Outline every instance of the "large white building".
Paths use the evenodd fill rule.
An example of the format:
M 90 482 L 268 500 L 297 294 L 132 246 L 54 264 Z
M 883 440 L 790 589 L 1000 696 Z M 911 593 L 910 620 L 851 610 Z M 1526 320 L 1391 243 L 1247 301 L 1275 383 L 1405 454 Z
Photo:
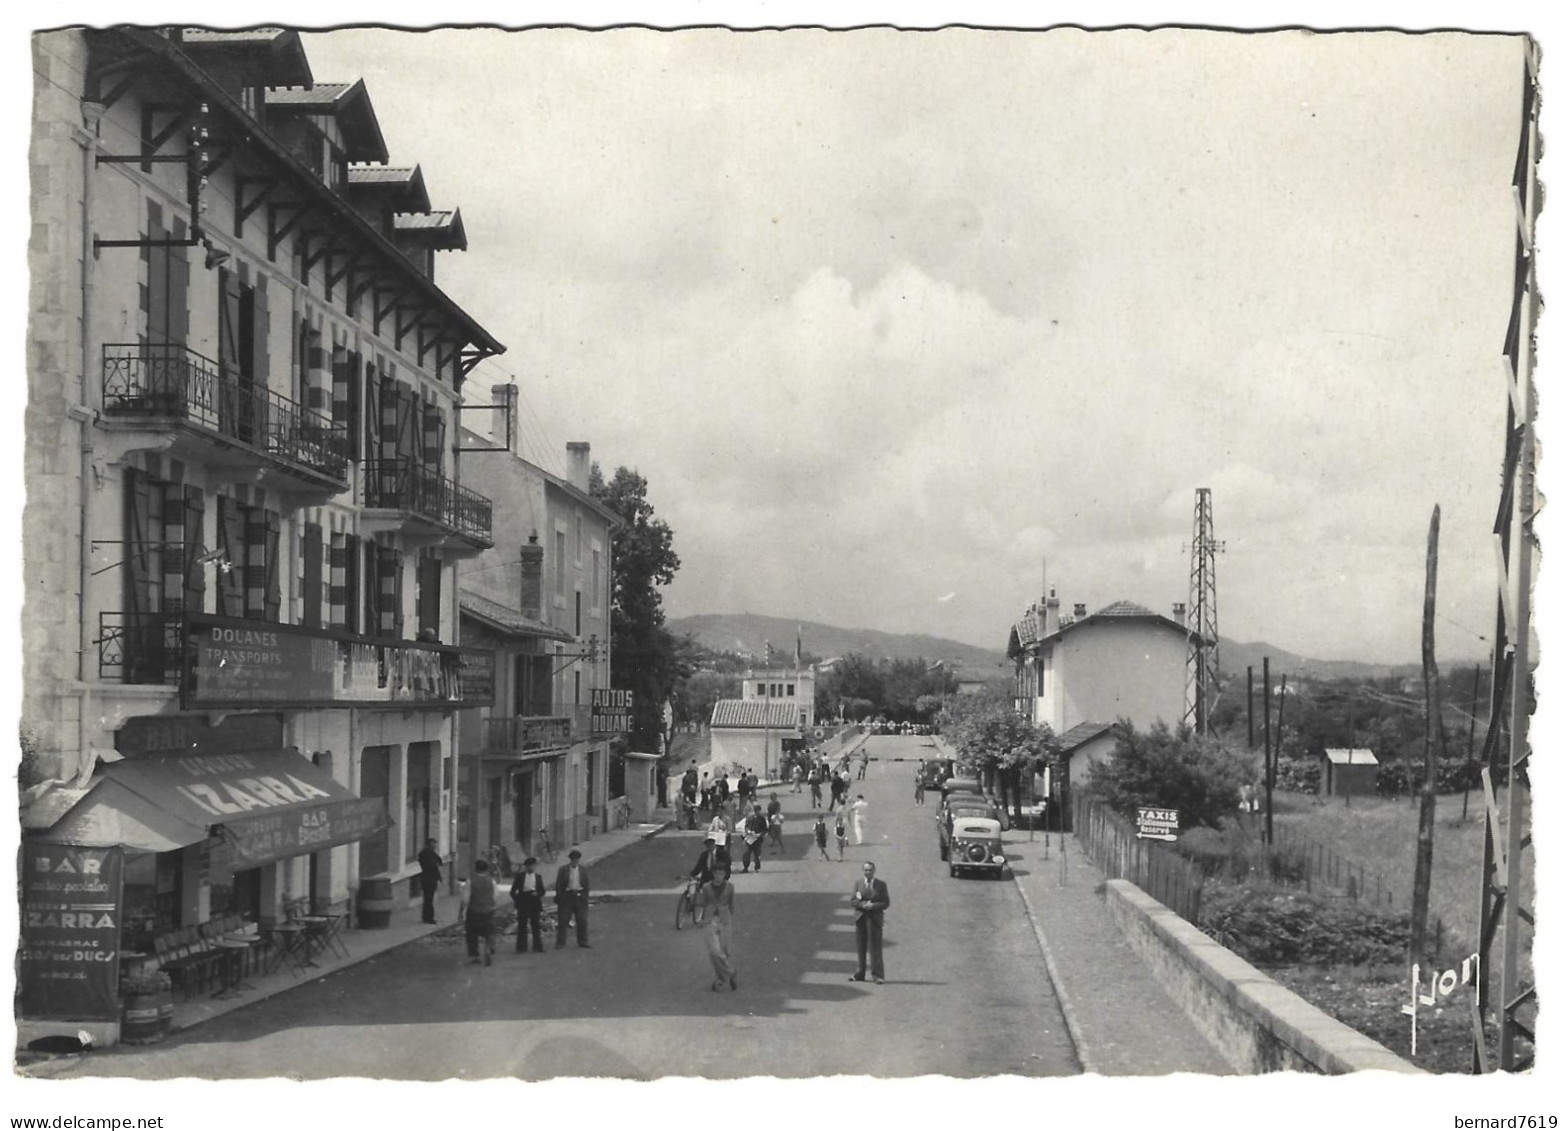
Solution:
M 269 29 L 227 32 L 122 27 L 55 31 L 34 37 L 34 125 L 30 157 L 32 225 L 27 381 L 22 725 L 41 781 L 23 815 L 28 843 L 123 855 L 123 949 L 230 912 L 270 922 L 295 898 L 324 911 L 349 912 L 364 880 L 406 897 L 426 837 L 450 853 L 454 819 L 455 711 L 461 705 L 456 564 L 492 546 L 492 501 L 464 484 L 455 439 L 465 376 L 502 346 L 435 284 L 435 251 L 466 247 L 458 213 L 432 210 L 418 167 L 394 168 L 363 83 L 315 81 L 296 33 Z

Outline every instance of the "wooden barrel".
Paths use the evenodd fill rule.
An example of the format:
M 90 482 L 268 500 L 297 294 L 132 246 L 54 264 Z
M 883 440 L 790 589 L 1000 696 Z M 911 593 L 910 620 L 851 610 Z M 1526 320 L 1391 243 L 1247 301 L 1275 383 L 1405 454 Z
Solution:
M 389 877 L 363 879 L 359 887 L 357 909 L 357 926 L 362 929 L 381 929 L 389 927 L 393 905 L 392 892 L 392 882 Z
M 160 1018 L 165 1005 L 172 1019 L 172 996 L 168 989 L 149 992 L 127 992 L 124 999 L 121 1038 L 127 1044 L 147 1044 L 161 1041 L 166 1031 Z

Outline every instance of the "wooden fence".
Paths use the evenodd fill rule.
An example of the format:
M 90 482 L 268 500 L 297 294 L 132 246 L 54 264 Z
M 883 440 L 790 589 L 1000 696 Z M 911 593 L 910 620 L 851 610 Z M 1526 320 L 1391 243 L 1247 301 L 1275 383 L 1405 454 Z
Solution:
M 1204 879 L 1199 869 L 1162 842 L 1138 839 L 1132 824 L 1104 805 L 1079 794 L 1074 803 L 1074 834 L 1092 861 L 1111 879 L 1126 879 L 1194 925 L 1198 923 Z

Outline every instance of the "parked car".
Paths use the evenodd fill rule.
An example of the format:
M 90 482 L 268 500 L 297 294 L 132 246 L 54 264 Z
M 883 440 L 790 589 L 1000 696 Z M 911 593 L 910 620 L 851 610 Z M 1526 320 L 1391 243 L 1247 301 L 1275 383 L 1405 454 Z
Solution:
M 953 775 L 953 762 L 949 759 L 934 759 L 926 762 L 920 772 L 920 779 L 927 790 L 939 789 L 944 782 Z
M 1007 865 L 1002 843 L 1002 834 L 1000 821 L 986 817 L 959 815 L 953 822 L 948 859 L 950 876 L 956 877 L 963 872 L 989 872 L 999 879 L 1003 876 Z
M 971 819 L 987 819 L 993 821 L 999 830 L 1003 824 L 1003 815 L 999 807 L 987 798 L 977 794 L 952 794 L 947 797 L 938 816 L 938 838 L 939 858 L 948 862 L 955 824 Z

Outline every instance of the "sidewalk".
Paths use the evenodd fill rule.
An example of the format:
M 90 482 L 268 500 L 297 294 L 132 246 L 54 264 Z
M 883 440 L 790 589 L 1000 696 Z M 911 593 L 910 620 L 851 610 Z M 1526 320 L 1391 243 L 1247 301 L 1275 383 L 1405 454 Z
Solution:
M 176 991 L 171 1032 L 182 1031 L 308 983 L 317 981 L 385 952 L 458 924 L 458 896 L 445 892 L 444 887 L 436 899 L 436 924 L 423 924 L 418 902 L 394 907 L 389 926 L 383 929 L 343 929 L 342 936 L 349 958 L 330 951 L 312 956 L 314 964 L 297 973 L 282 969 L 269 974 L 253 973 L 245 982 L 253 988 L 221 999 L 202 992 L 186 999 Z M 657 811 L 652 822 L 604 832 L 577 846 L 587 867 L 620 850 L 660 832 L 671 824 L 666 811 Z M 78 1056 L 43 1057 L 18 1047 L 15 1064 L 35 1075 L 47 1074 L 49 1063 L 74 1062 Z M 571 845 L 561 849 L 559 863 L 564 863 Z M 545 882 L 554 882 L 551 872 Z M 555 866 L 546 864 L 541 871 Z
M 1071 835 L 1035 833 L 1031 842 L 1027 830 L 1012 830 L 1004 839 L 1015 882 L 1022 894 L 1085 1071 L 1105 1075 L 1162 1075 L 1171 1073 L 1232 1074 L 1232 1070 L 1160 984 L 1151 968 L 1132 950 L 1110 916 L 1102 895 L 1104 875 L 1094 866 Z

